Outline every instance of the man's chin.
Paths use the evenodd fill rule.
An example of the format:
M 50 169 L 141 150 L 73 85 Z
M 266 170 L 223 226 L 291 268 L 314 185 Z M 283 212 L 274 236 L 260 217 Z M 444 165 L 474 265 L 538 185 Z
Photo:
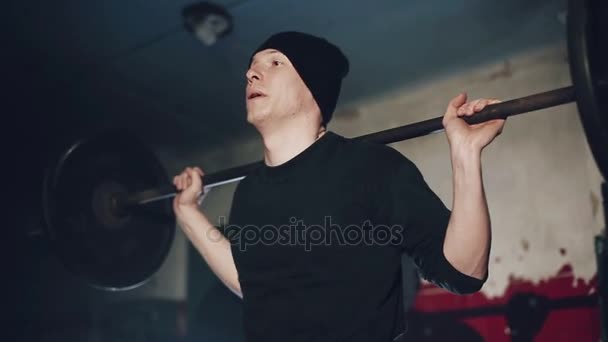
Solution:
M 254 125 L 263 123 L 267 120 L 269 116 L 268 113 L 259 111 L 248 111 L 247 116 L 247 120 L 249 123 Z

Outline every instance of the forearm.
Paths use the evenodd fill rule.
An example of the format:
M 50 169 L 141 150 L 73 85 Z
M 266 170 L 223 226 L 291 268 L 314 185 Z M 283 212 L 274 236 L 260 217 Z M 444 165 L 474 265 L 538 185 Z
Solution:
M 197 208 L 183 208 L 178 211 L 178 223 L 188 238 L 204 259 L 211 269 L 226 286 L 233 292 L 240 297 L 242 297 L 240 286 L 238 279 L 238 275 L 232 254 L 229 240 L 214 226 L 208 220 Z
M 488 208 L 483 185 L 481 166 L 481 153 L 470 148 L 461 149 L 452 150 L 453 186 L 453 206 L 443 247 L 446 258 L 457 270 L 472 277 L 480 279 L 486 277 L 491 239 L 491 225 Z

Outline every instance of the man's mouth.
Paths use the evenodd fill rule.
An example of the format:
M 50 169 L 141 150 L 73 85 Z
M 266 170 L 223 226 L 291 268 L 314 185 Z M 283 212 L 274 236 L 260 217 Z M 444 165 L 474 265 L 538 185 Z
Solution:
M 253 92 L 250 94 L 249 95 L 247 99 L 250 100 L 261 97 L 265 97 L 266 95 L 260 92 Z

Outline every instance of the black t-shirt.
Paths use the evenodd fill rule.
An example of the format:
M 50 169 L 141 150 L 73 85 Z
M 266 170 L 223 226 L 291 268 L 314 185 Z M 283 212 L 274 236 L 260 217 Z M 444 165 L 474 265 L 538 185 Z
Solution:
M 479 290 L 485 280 L 479 280 L 459 272 L 445 259 L 442 248 L 450 212 L 427 185 L 415 165 L 395 149 L 384 145 L 355 141 L 329 131 L 301 153 L 285 163 L 272 167 L 263 164 L 240 182 L 235 191 L 228 225 L 225 232 L 230 240 L 243 296 L 244 329 L 248 341 L 391 341 L 405 331 L 401 270 L 401 253 L 409 253 L 424 278 L 454 293 L 470 293 Z

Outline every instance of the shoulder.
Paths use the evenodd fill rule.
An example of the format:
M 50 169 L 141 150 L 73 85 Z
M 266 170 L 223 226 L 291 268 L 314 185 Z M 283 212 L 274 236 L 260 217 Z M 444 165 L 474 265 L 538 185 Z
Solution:
M 242 179 L 237 182 L 233 194 L 234 198 L 237 198 L 245 196 L 249 193 L 256 190 L 255 189 L 257 185 L 258 187 L 260 170 L 262 169 L 262 163 L 258 162 L 252 167 L 244 174 Z
M 356 138 L 347 138 L 340 136 L 341 146 L 339 153 L 348 158 L 354 160 L 359 164 L 363 164 L 376 169 L 379 173 L 408 172 L 406 171 L 417 173 L 418 169 L 414 162 L 404 154 L 392 147 L 388 145 L 360 140 Z

